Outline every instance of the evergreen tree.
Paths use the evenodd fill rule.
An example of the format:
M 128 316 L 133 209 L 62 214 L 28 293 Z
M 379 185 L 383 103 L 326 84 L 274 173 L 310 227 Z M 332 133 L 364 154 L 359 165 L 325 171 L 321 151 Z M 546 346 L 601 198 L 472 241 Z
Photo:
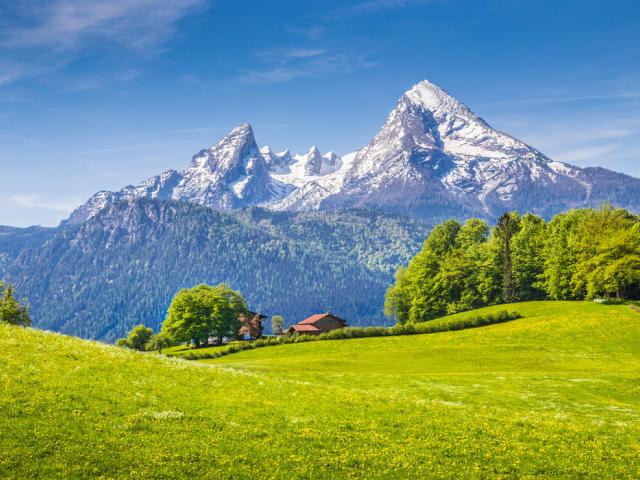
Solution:
M 13 287 L 10 285 L 5 287 L 3 282 L 0 280 L 0 322 L 4 322 L 15 325 L 26 326 L 31 326 L 31 319 L 29 315 L 29 311 L 28 306 L 22 305 L 14 296 L 15 292 Z

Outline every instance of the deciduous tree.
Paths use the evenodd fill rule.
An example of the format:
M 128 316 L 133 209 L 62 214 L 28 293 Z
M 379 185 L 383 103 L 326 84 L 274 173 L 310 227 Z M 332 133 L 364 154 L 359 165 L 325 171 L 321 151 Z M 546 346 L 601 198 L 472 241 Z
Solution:
M 181 342 L 192 341 L 196 346 L 206 341 L 211 336 L 215 336 L 220 340 L 225 336 L 237 337 L 240 326 L 239 315 L 248 311 L 246 302 L 240 293 L 233 290 L 223 283 L 216 286 L 199 285 L 190 289 L 182 289 L 175 296 L 168 310 L 167 316 L 162 326 L 162 333 L 173 342 Z
M 283 334 L 284 324 L 284 319 L 281 315 L 276 315 L 272 317 L 271 322 L 272 334 L 275 335 L 281 335 Z

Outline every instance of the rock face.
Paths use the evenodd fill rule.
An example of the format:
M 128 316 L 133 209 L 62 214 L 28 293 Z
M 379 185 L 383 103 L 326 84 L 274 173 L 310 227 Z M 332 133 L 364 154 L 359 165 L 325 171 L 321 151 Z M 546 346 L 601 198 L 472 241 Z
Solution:
M 190 166 L 181 172 L 170 170 L 139 185 L 126 187 L 119 192 L 99 192 L 70 216 L 68 223 L 81 223 L 117 200 L 142 198 L 182 200 L 227 211 L 256 204 L 274 210 L 309 210 L 360 207 L 373 207 L 422 217 L 465 216 L 472 215 L 494 218 L 506 210 L 527 211 L 549 216 L 568 208 L 597 205 L 608 202 L 636 211 L 640 210 L 640 179 L 599 168 L 580 168 L 552 160 L 534 148 L 504 133 L 495 130 L 485 121 L 439 87 L 423 80 L 405 93 L 369 145 L 354 153 L 340 157 L 332 152 L 322 155 L 315 145 L 304 155 L 291 155 L 289 151 L 274 154 L 269 147 L 258 148 L 251 127 L 243 125 L 235 129 L 214 146 L 195 155 Z
M 215 145 L 194 155 L 188 168 L 180 172 L 172 170 L 151 178 L 136 186 L 128 186 L 117 192 L 99 191 L 86 203 L 71 214 L 68 223 L 81 223 L 94 216 L 107 206 L 121 200 L 148 199 L 170 199 L 190 202 L 223 210 L 230 210 L 274 201 L 290 192 L 290 187 L 273 179 L 269 173 L 269 165 L 257 146 L 252 128 L 247 123 L 234 129 Z M 277 157 L 279 162 L 284 161 Z
M 323 207 L 378 205 L 387 208 L 408 208 L 422 212 L 445 210 L 464 211 L 477 215 L 493 217 L 507 210 L 519 209 L 541 213 L 546 215 L 562 209 L 586 204 L 590 198 L 591 188 L 586 182 L 579 180 L 580 169 L 552 161 L 537 150 L 510 136 L 492 129 L 486 122 L 441 89 L 424 80 L 404 94 L 382 128 L 367 147 L 357 152 L 351 168 L 347 171 L 340 191 L 323 202 Z M 620 181 L 632 179 L 620 175 Z

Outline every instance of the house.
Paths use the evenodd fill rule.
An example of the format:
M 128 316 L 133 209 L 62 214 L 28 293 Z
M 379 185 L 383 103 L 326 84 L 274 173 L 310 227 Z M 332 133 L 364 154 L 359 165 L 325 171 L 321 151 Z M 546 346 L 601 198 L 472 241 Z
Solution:
M 289 335 L 296 333 L 301 334 L 314 335 L 341 328 L 347 327 L 347 322 L 344 320 L 330 313 L 312 315 L 298 323 L 291 326 L 287 331 Z

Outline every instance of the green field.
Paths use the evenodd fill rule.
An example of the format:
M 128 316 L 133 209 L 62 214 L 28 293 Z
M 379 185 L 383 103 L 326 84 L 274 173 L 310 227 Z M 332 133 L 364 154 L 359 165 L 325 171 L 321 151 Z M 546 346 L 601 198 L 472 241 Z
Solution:
M 191 362 L 138 353 L 43 332 L 0 325 L 0 478 L 129 478 L 474 478 L 491 477 L 640 478 L 640 314 L 627 306 L 604 306 L 591 303 L 539 302 L 510 305 L 525 318 L 501 324 L 468 330 L 425 335 L 314 342 L 270 347 L 238 353 L 214 360 Z

